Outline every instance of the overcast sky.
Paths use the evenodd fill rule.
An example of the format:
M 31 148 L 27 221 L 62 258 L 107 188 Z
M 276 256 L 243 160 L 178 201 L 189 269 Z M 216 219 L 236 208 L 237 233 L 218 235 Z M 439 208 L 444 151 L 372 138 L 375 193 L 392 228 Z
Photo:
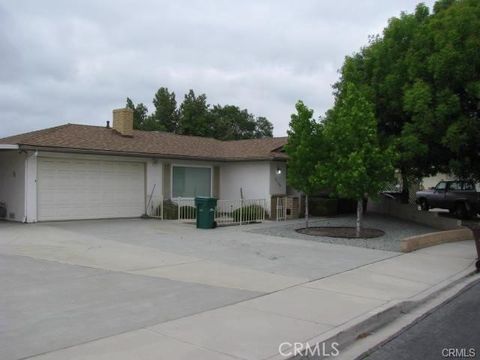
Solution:
M 368 35 L 380 33 L 390 17 L 399 15 L 402 10 L 412 12 L 418 0 L 354 0 L 242 1 L 176 0 L 164 1 L 88 0 L 76 1 L 0 0 L 0 137 L 66 123 L 102 125 L 111 118 L 111 109 L 124 106 L 127 95 L 137 102 L 143 102 L 152 110 L 152 98 L 157 88 L 164 86 L 176 92 L 179 104 L 189 88 L 207 95 L 209 104 L 237 105 L 273 122 L 276 136 L 285 135 L 295 102 L 300 99 L 315 110 L 316 117 L 322 114 L 332 105 L 331 85 L 338 79 L 338 71 L 345 56 L 356 51 L 368 42 Z M 434 1 L 425 1 L 430 7 Z

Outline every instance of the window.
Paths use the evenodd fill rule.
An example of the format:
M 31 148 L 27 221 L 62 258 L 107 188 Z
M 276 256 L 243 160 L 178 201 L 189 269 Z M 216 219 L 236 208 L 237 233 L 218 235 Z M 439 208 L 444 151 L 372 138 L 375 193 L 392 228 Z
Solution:
M 451 184 L 450 182 L 449 189 L 451 191 L 456 191 L 461 190 L 461 186 L 462 187 L 460 182 L 452 182 Z
M 436 187 L 435 188 L 436 190 L 440 192 L 444 192 L 446 188 L 447 183 L 443 181 L 439 183 L 438 183 Z
M 475 191 L 475 187 L 473 183 L 469 182 L 465 182 L 463 186 L 463 190 L 468 191 Z
M 199 167 L 194 167 L 174 166 L 172 174 L 172 197 L 175 198 L 179 197 L 188 198 L 193 198 L 197 196 L 211 196 L 211 168 Z

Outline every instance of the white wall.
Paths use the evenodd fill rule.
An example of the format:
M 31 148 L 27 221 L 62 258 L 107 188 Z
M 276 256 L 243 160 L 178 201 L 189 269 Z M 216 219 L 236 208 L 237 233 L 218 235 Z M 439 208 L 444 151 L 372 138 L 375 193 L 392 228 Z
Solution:
M 153 160 L 149 159 L 146 164 L 146 205 L 149 206 L 150 210 L 155 209 L 160 203 L 162 199 L 163 179 L 163 163 L 158 160 Z
M 25 160 L 25 217 L 24 221 L 30 223 L 37 221 L 37 158 L 38 152 L 28 152 L 27 156 Z
M 421 186 L 425 189 L 427 189 L 436 186 L 440 181 L 444 180 L 448 181 L 449 180 L 455 180 L 455 177 L 452 175 L 439 173 L 439 174 L 430 177 L 426 177 L 422 179 Z
M 235 162 L 222 164 L 220 168 L 220 199 L 240 199 L 240 189 L 243 189 L 243 195 L 245 199 L 265 199 L 269 198 L 270 192 L 270 162 L 266 161 L 261 162 Z
M 270 162 L 270 195 L 287 195 L 286 174 L 286 162 Z M 279 175 L 277 170 L 281 173 Z
M 7 206 L 7 219 L 17 221 L 24 221 L 25 213 L 25 162 L 26 154 L 22 153 L 21 154 L 16 150 L 14 151 L 0 151 L 0 202 L 5 202 Z

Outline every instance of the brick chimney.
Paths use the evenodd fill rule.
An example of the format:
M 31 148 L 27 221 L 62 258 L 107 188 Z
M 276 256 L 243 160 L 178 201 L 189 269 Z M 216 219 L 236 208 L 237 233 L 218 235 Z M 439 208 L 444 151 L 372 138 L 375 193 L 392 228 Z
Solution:
M 133 136 L 133 115 L 134 113 L 132 109 L 126 108 L 119 109 L 113 109 L 113 129 L 119 133 L 123 136 L 129 136 L 129 137 Z

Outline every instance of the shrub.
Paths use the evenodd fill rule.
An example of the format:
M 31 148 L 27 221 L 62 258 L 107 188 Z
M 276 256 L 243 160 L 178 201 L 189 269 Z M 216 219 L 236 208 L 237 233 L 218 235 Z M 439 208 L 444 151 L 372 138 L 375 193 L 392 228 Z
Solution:
M 235 222 L 251 222 L 255 221 L 263 216 L 267 217 L 267 212 L 262 206 L 258 205 L 247 205 L 233 211 L 232 216 Z
M 170 220 L 174 220 L 178 219 L 179 210 L 178 208 L 178 204 L 170 200 L 165 200 L 163 204 L 163 219 Z M 196 219 L 196 208 L 193 206 L 181 206 L 180 211 L 184 219 Z
M 330 198 L 312 198 L 309 202 L 309 211 L 311 215 L 316 216 L 332 216 L 338 214 L 338 200 Z
M 169 220 L 173 220 L 178 219 L 178 205 L 170 200 L 165 200 L 163 204 L 163 218 Z

